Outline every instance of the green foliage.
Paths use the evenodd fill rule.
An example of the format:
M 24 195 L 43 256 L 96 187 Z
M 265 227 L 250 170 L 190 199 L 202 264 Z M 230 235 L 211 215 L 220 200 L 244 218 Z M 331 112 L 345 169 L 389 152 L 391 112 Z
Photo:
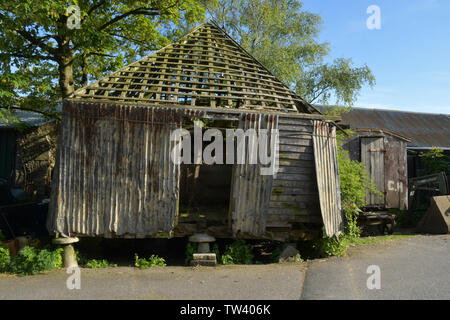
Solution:
M 347 205 L 343 210 L 347 220 L 347 223 L 345 231 L 345 237 L 351 241 L 360 237 L 361 233 L 361 229 L 358 227 L 357 222 L 358 217 L 361 211 L 356 205 Z
M 213 245 L 212 252 L 216 254 L 216 259 L 218 262 L 219 264 L 221 261 L 221 257 L 218 244 L 216 243 Z
M 319 15 L 303 10 L 303 3 L 298 0 L 275 1 L 259 0 L 225 0 L 213 7 L 208 7 L 208 11 L 217 22 L 223 28 L 249 52 L 282 81 L 295 90 L 301 96 L 310 102 L 327 104 L 333 95 L 336 99 L 336 103 L 343 103 L 349 106 L 355 102 L 361 88 L 367 84 L 374 87 L 375 79 L 371 71 L 366 65 L 359 67 L 354 66 L 351 59 L 337 59 L 330 63 L 324 63 L 325 58 L 330 54 L 330 44 L 326 42 L 321 43 L 318 39 L 322 26 L 322 19 Z
M 77 88 L 103 76 L 136 59 L 168 44 L 169 38 L 180 37 L 182 30 L 180 23 L 192 24 L 204 18 L 205 12 L 202 5 L 206 3 L 213 8 L 216 0 L 104 0 L 100 1 L 84 0 L 71 1 L 65 0 L 1 0 L 0 8 L 0 117 L 7 115 L 11 108 L 32 109 L 53 117 L 59 116 L 56 107 L 59 100 L 68 96 Z M 80 28 L 73 28 L 76 16 L 68 10 L 70 5 L 75 5 L 79 8 Z
M 421 162 L 423 163 L 424 169 L 422 170 L 422 174 L 425 175 L 438 174 L 436 173 L 445 172 L 450 178 L 450 158 L 446 155 L 445 155 L 443 150 L 433 146 L 432 150 L 426 152 L 422 152 L 420 155 Z
M 0 247 L 0 273 L 8 272 L 10 262 L 10 258 L 9 249 L 7 248 Z
M 88 261 L 90 260 L 88 259 L 77 249 L 75 249 L 75 254 L 77 261 L 78 264 L 84 266 L 85 266 Z
M 188 243 L 186 247 L 185 254 L 185 265 L 189 265 L 191 261 L 193 258 L 193 254 L 197 252 L 197 247 L 199 246 L 195 243 L 189 242 Z
M 225 251 L 221 257 L 221 263 L 225 265 L 232 264 L 252 264 L 253 262 L 254 255 L 253 255 L 251 246 L 246 244 L 244 240 L 240 239 L 236 239 L 232 244 L 226 246 Z
M 313 244 L 314 249 L 318 252 L 323 256 L 327 257 L 332 256 L 344 256 L 349 246 L 349 240 L 345 235 L 340 237 L 339 238 L 335 236 L 330 238 L 325 235 L 325 232 L 321 239 L 315 241 L 314 246 Z
M 280 247 L 277 247 L 272 251 L 271 256 L 271 262 L 275 263 L 278 262 L 279 257 L 282 252 Z
M 367 64 L 361 67 L 354 67 L 352 59 L 339 58 L 334 60 L 332 64 L 324 64 L 316 63 L 306 72 L 298 77 L 295 86 L 297 93 L 309 102 L 319 103 L 324 105 L 329 104 L 331 96 L 335 96 L 335 104 L 341 103 L 347 106 L 352 106 L 357 99 L 359 92 L 366 83 L 372 87 L 375 85 L 375 78 Z
M 338 146 L 338 162 L 340 177 L 341 197 L 341 201 L 344 209 L 348 207 L 350 211 L 355 207 L 361 207 L 365 206 L 365 199 L 367 191 L 369 190 L 374 193 L 379 193 L 376 188 L 376 186 L 371 180 L 364 166 L 361 162 L 351 160 L 349 156 L 348 151 L 344 150 L 342 146 L 343 142 L 346 137 L 344 133 L 340 132 L 337 134 Z M 347 135 L 351 136 L 353 132 L 347 130 Z
M 86 268 L 95 268 L 93 269 L 100 268 L 117 267 L 117 264 L 115 264 L 111 263 L 104 259 L 100 260 L 95 259 L 91 259 L 86 262 L 85 265 Z
M 135 266 L 141 269 L 144 269 L 157 266 L 166 266 L 166 264 L 164 258 L 159 257 L 156 255 L 152 255 L 147 259 L 143 258 L 139 258 L 137 254 L 135 254 Z
M 36 274 L 43 271 L 53 270 L 53 269 L 62 267 L 63 258 L 62 257 L 63 249 L 59 248 L 52 251 L 49 247 L 41 249 L 26 246 L 15 256 L 10 258 L 9 264 L 7 267 L 6 271 L 12 273 L 22 275 Z

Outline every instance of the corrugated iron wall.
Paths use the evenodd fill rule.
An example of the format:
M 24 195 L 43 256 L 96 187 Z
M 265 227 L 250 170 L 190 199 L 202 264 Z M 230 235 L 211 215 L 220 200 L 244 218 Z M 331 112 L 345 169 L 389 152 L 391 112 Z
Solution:
M 280 116 L 278 128 L 279 130 L 279 170 L 274 179 L 272 193 L 269 205 L 269 209 L 267 226 L 274 228 L 291 228 L 294 223 L 321 223 L 322 219 L 320 213 L 319 198 L 314 165 L 314 157 L 312 137 L 313 131 L 313 125 L 311 120 L 285 116 Z
M 123 105 L 94 103 L 79 103 L 64 100 L 62 126 L 56 174 L 54 181 L 48 224 L 49 230 L 59 232 L 66 235 L 73 234 L 109 237 L 115 236 L 132 237 L 145 237 L 161 232 L 168 234 L 172 231 L 176 219 L 179 175 L 179 166 L 173 164 L 170 158 L 170 153 L 175 143 L 170 140 L 171 130 L 181 126 L 181 117 L 178 110 L 163 108 L 146 108 Z
M 337 159 L 336 127 L 328 123 L 321 121 L 314 121 L 313 145 L 314 145 L 315 164 L 319 194 L 321 212 L 326 234 L 329 238 L 343 231 L 344 227 L 344 219 L 341 210 L 340 188 L 339 171 Z
M 265 234 L 266 229 L 268 206 L 271 194 L 273 179 L 273 175 L 262 175 L 260 170 L 263 166 L 258 162 L 258 164 L 251 164 L 249 160 L 249 156 L 255 156 L 250 154 L 249 148 L 244 148 L 246 151 L 246 159 L 245 164 L 236 164 L 233 169 L 232 196 L 230 206 L 232 231 L 234 235 L 241 234 L 249 234 L 253 236 L 261 236 Z M 270 139 L 276 138 L 269 134 L 278 127 L 278 116 L 272 115 L 250 114 L 243 114 L 239 124 L 239 128 L 244 130 L 253 129 L 259 134 L 259 129 L 267 129 L 269 140 L 267 145 L 270 146 Z M 276 143 L 270 153 L 276 152 Z

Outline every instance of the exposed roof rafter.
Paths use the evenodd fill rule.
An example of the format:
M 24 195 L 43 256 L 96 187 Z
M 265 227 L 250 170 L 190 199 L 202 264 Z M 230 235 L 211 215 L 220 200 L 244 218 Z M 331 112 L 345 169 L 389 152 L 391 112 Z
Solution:
M 272 112 L 295 113 L 321 113 L 298 96 L 289 88 L 273 75 L 260 63 L 219 27 L 213 22 L 208 22 L 201 25 L 177 41 L 93 83 L 74 92 L 70 99 L 88 101 L 129 102 L 139 104 L 167 104 L 184 106 L 229 109 L 257 110 Z

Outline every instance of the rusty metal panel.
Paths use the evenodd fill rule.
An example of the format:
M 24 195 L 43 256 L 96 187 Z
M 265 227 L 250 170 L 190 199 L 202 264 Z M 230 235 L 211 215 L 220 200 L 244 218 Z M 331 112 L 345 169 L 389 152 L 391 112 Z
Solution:
M 54 178 L 48 225 L 49 230 L 68 235 L 78 235 L 112 237 L 142 237 L 151 236 L 159 232 L 170 234 L 174 226 L 176 216 L 179 178 L 179 167 L 171 161 L 170 154 L 175 142 L 170 141 L 171 130 L 181 126 L 181 117 L 177 110 L 162 108 L 144 108 L 126 105 L 94 103 L 80 103 L 64 101 L 62 123 L 56 173 Z
M 262 175 L 260 169 L 263 167 L 258 160 L 258 164 L 250 164 L 249 157 L 255 156 L 249 148 L 245 147 L 245 164 L 236 164 L 233 169 L 232 193 L 232 197 L 230 205 L 231 219 L 231 223 L 233 235 L 245 234 L 255 236 L 263 236 L 266 231 L 267 216 L 273 180 L 273 175 Z M 270 133 L 272 129 L 276 130 L 278 125 L 278 116 L 272 115 L 248 114 L 243 114 L 239 124 L 239 128 L 244 130 L 251 129 L 255 129 L 257 133 L 261 129 L 267 129 Z M 277 152 L 277 147 L 274 143 L 274 148 L 269 152 Z M 276 137 L 270 134 L 270 140 Z
M 361 161 L 364 165 L 372 181 L 376 186 L 381 195 L 378 195 L 373 192 L 367 191 L 366 200 L 366 206 L 385 206 L 385 164 L 384 159 L 385 155 L 384 142 L 384 137 L 361 137 Z
M 313 137 L 315 164 L 320 203 L 321 212 L 326 234 L 329 237 L 339 235 L 344 229 L 344 220 L 341 208 L 340 185 L 339 171 L 337 157 L 336 127 L 328 123 L 321 121 L 314 121 L 314 130 Z

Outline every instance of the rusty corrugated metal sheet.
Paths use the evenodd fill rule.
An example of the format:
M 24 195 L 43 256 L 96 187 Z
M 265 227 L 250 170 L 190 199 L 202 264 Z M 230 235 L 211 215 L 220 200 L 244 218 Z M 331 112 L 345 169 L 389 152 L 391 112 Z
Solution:
M 353 108 L 349 113 L 342 114 L 343 123 L 349 124 L 352 129 L 361 128 L 373 128 L 388 129 L 407 137 L 409 137 L 413 140 L 408 144 L 408 148 L 430 148 L 434 146 L 447 149 L 450 149 L 450 115 L 442 114 L 433 114 L 395 111 L 357 108 Z
M 344 228 L 344 223 L 343 214 L 341 208 L 339 169 L 337 159 L 336 127 L 328 123 L 321 121 L 314 121 L 313 145 L 314 145 L 315 164 L 321 211 L 326 234 L 329 237 L 340 234 Z
M 62 126 L 56 174 L 54 180 L 48 226 L 49 230 L 68 235 L 139 237 L 151 236 L 161 231 L 168 234 L 173 230 L 176 215 L 179 177 L 179 167 L 171 161 L 170 154 L 175 142 L 170 141 L 171 130 L 182 125 L 178 110 L 162 108 L 143 108 L 131 106 L 94 103 L 77 103 L 64 100 Z
M 263 166 L 258 162 L 258 164 L 250 164 L 249 156 L 256 156 L 252 154 L 248 147 L 243 149 L 247 151 L 245 164 L 236 164 L 234 167 L 232 187 L 232 197 L 230 207 L 232 221 L 231 222 L 233 234 L 245 234 L 255 236 L 264 236 L 266 229 L 267 215 L 272 188 L 273 179 L 273 175 L 262 175 L 260 170 Z M 239 124 L 239 128 L 245 131 L 249 129 L 255 129 L 258 133 L 260 129 L 266 129 L 270 132 L 278 128 L 278 115 L 243 114 Z M 274 148 L 271 152 L 277 152 L 277 144 L 274 144 Z M 269 139 L 277 139 L 272 134 Z

